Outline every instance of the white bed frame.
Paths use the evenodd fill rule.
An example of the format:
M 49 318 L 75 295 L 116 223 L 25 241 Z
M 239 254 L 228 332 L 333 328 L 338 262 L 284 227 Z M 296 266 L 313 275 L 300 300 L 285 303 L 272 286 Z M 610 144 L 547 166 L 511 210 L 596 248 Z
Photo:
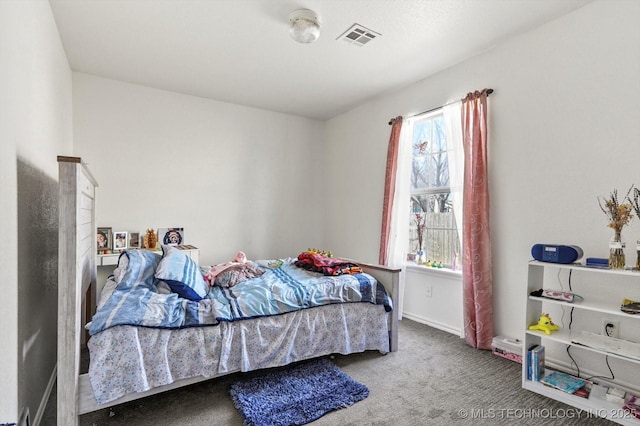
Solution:
M 95 194 L 96 182 L 87 168 L 78 157 L 58 157 L 59 167 L 59 256 L 58 307 L 57 425 L 77 425 L 79 415 L 206 380 L 212 378 L 197 377 L 181 380 L 143 392 L 129 394 L 107 404 L 98 404 L 94 397 L 88 374 L 80 374 L 80 355 L 84 325 L 89 320 L 85 305 L 92 305 L 86 300 L 87 295 L 95 304 L 96 290 L 96 248 Z M 365 264 L 358 262 L 365 272 L 370 274 L 383 284 L 392 298 L 394 307 L 398 307 L 399 281 L 400 269 L 376 265 Z M 389 314 L 389 348 L 391 352 L 398 351 L 398 316 L 395 311 Z

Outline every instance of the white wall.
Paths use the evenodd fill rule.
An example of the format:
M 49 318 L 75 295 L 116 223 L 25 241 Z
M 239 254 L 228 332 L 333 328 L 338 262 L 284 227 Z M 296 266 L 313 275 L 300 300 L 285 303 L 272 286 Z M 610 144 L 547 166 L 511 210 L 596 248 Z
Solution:
M 318 183 L 322 181 L 321 171 L 323 124 L 318 121 L 154 89 L 79 73 L 73 73 L 75 153 L 88 163 L 99 184 L 97 218 L 98 226 L 110 226 L 115 231 L 141 231 L 145 228 L 185 227 L 185 242 L 200 247 L 200 264 L 214 264 L 231 260 L 239 249 L 245 251 L 249 259 L 293 256 L 310 246 L 323 246 L 323 201 L 318 192 Z
M 56 354 L 56 338 L 57 290 L 55 257 L 57 253 L 57 213 L 51 192 L 56 186 L 58 173 L 56 155 L 72 155 L 71 73 L 48 2 L 43 0 L 31 1 L 5 0 L 0 3 L 0 133 L 0 222 L 3 228 L 3 242 L 0 246 L 0 269 L 2 273 L 2 297 L 0 301 L 2 312 L 0 363 L 0 423 L 17 422 L 23 407 L 29 406 L 32 424 L 40 414 L 49 388 L 53 383 Z M 38 210 L 42 223 L 31 226 L 25 225 L 18 232 L 20 209 Z M 24 298 L 36 298 L 38 302 L 33 307 L 24 303 Z M 46 245 L 38 238 L 45 234 L 54 239 Z M 41 183 L 48 190 L 47 194 L 39 193 Z M 36 276 L 41 278 L 35 281 L 23 278 Z M 29 272 L 38 267 L 41 274 Z
M 633 184 L 640 185 L 639 165 L 640 153 L 640 50 L 640 3 L 626 0 L 600 0 L 526 34 L 509 40 L 491 50 L 399 91 L 382 96 L 328 122 L 326 128 L 326 153 L 333 161 L 327 164 L 327 174 L 331 179 L 327 191 L 336 195 L 327 202 L 327 222 L 338 224 L 327 228 L 327 245 L 368 261 L 376 261 L 378 253 L 386 150 L 389 134 L 388 120 L 398 115 L 408 116 L 462 97 L 469 91 L 489 87 L 495 90 L 489 102 L 490 179 L 494 268 L 494 326 L 496 334 L 518 337 L 523 334 L 526 279 L 531 246 L 538 242 L 576 244 L 584 249 L 586 256 L 606 257 L 612 232 L 597 204 L 597 197 L 607 195 L 615 188 L 624 193 Z M 636 220 L 622 233 L 628 243 L 640 238 L 640 220 Z M 413 275 L 406 286 L 423 286 L 432 278 Z M 344 181 L 356 189 L 357 196 L 336 191 Z M 355 157 L 361 160 L 355 169 L 346 167 Z M 628 249 L 629 262 L 635 262 L 635 253 Z M 452 302 L 446 297 L 439 301 L 444 304 Z
M 463 330 L 462 307 L 462 286 L 460 272 L 440 270 L 416 266 L 407 268 L 405 289 L 402 309 L 403 317 L 426 324 L 431 326 L 457 335 L 464 336 Z
M 595 197 L 639 183 L 637 170 L 640 157 L 640 106 L 635 100 L 640 95 L 639 2 L 621 0 L 601 0 L 407 88 L 380 97 L 326 123 L 167 92 L 73 73 L 74 128 L 71 115 L 71 75 L 47 1 L 42 1 L 0 0 L 0 120 L 0 199 L 0 219 L 5 230 L 0 255 L 3 284 L 0 366 L 0 422 L 15 422 L 34 385 L 22 361 L 22 350 L 41 351 L 40 334 L 19 328 L 18 208 L 17 163 L 22 158 L 45 176 L 57 178 L 56 155 L 79 155 L 89 164 L 99 182 L 99 225 L 137 232 L 149 227 L 185 226 L 188 242 L 201 247 L 202 264 L 227 260 L 239 249 L 246 250 L 250 258 L 285 256 L 309 246 L 325 247 L 368 262 L 377 262 L 389 117 L 419 112 L 461 97 L 468 91 L 490 86 L 496 91 L 490 98 L 490 168 L 495 276 L 495 332 L 515 336 L 522 334 L 526 269 L 530 246 L 537 242 L 574 243 L 583 247 L 588 256 L 605 256 L 610 233 Z M 640 237 L 640 221 L 636 220 L 624 233 L 628 243 Z M 413 277 L 408 285 L 420 293 L 423 279 Z M 56 356 L 45 351 L 37 357 L 43 362 Z M 29 399 L 39 399 L 43 383 Z M 315 191 L 325 185 L 324 198 Z M 31 347 L 21 336 L 35 341 Z M 451 301 L 445 296 L 440 307 Z

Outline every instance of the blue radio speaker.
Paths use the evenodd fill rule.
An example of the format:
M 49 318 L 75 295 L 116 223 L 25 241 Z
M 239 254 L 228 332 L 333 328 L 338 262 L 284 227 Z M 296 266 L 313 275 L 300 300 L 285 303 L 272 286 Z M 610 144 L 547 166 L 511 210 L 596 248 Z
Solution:
M 570 264 L 575 262 L 583 256 L 583 251 L 580 247 L 573 245 L 536 244 L 531 248 L 531 253 L 534 259 L 538 261 L 565 264 Z

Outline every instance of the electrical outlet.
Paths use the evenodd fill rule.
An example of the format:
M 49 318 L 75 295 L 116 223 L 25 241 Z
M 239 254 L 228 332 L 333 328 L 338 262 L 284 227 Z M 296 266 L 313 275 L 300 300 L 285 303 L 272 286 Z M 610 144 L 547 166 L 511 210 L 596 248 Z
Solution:
M 425 297 L 430 298 L 432 297 L 432 287 L 429 285 L 425 287 Z
M 615 320 L 607 319 L 606 318 L 602 320 L 602 334 L 606 336 L 610 337 L 619 338 L 619 321 Z

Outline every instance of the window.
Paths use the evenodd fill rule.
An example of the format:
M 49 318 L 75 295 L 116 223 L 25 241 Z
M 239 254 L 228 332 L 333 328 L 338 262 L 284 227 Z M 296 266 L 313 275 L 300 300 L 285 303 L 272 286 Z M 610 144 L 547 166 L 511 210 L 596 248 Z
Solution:
M 459 259 L 460 245 L 450 188 L 449 165 L 443 113 L 441 109 L 428 115 L 415 119 L 412 124 L 411 132 L 412 161 L 410 181 L 410 198 L 409 253 L 415 253 L 421 249 L 425 252 L 425 260 L 440 263 L 447 267 L 452 267 L 455 255 Z

